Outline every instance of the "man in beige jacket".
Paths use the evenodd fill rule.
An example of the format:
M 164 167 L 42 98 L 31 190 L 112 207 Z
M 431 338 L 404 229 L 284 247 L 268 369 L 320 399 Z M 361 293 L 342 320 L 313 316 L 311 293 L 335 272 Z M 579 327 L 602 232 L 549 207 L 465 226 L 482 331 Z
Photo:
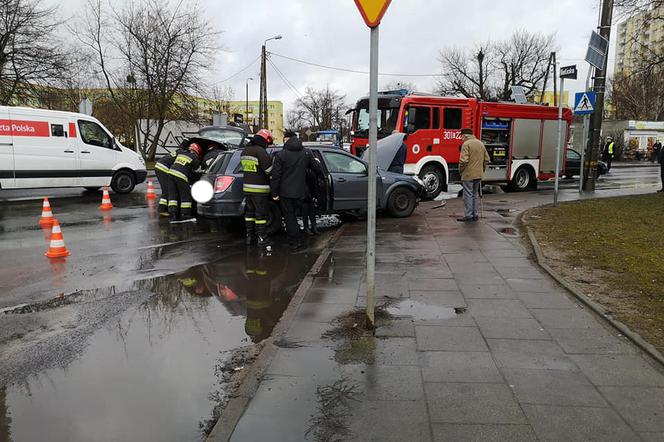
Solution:
M 481 182 L 490 158 L 483 143 L 474 136 L 471 129 L 465 128 L 461 130 L 461 134 L 464 141 L 461 150 L 459 165 L 459 170 L 461 174 L 463 188 L 464 210 L 464 217 L 456 221 L 465 222 L 477 221 L 479 218 L 478 209 L 479 203 Z

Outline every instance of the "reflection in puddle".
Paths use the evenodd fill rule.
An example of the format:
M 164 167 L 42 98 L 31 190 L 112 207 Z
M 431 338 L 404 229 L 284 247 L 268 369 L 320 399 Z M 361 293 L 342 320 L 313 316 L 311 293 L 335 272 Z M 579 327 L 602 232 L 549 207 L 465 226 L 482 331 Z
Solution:
M 215 263 L 197 266 L 176 275 L 137 282 L 130 287 L 132 291 L 152 293 L 147 302 L 128 309 L 118 316 L 106 321 L 102 327 L 89 337 L 82 353 L 61 367 L 47 369 L 24 383 L 0 389 L 0 440 L 30 441 L 165 440 L 189 441 L 202 439 L 199 427 L 208 417 L 216 402 L 208 396 L 218 388 L 215 369 L 232 350 L 267 338 L 278 321 L 301 280 L 316 258 L 318 253 L 284 254 L 277 250 L 270 255 L 241 250 L 230 253 Z M 116 301 L 115 292 L 128 290 L 106 288 L 103 295 L 93 290 L 72 297 L 70 302 L 81 310 Z
M 509 209 L 495 209 L 495 211 L 499 214 L 504 217 L 511 217 L 513 213 L 514 213 L 518 210 L 511 208 Z
M 466 307 L 449 307 L 432 305 L 408 299 L 405 300 L 391 305 L 385 310 L 390 314 L 396 316 L 411 316 L 415 319 L 421 320 L 452 319 L 466 312 Z

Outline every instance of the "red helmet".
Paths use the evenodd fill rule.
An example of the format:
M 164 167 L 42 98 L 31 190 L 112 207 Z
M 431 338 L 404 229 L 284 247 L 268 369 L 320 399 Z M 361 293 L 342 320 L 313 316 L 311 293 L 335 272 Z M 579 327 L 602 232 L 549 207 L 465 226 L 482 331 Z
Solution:
M 274 144 L 273 143 L 274 139 L 272 134 L 269 130 L 265 129 L 261 129 L 255 134 L 260 137 L 267 141 L 268 145 Z
M 189 149 L 190 151 L 195 153 L 200 157 L 202 156 L 203 150 L 201 146 L 199 144 L 195 143 L 191 143 L 189 146 Z

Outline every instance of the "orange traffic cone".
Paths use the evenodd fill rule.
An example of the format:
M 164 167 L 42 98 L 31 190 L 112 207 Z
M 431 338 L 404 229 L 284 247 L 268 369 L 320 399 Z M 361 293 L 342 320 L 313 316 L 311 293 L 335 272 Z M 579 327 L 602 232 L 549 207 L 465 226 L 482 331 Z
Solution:
M 70 254 L 65 245 L 59 222 L 54 218 L 52 229 L 49 250 L 44 254 L 49 258 L 62 258 L 70 255 Z
M 147 183 L 147 191 L 146 198 L 149 200 L 153 200 L 157 198 L 153 185 L 152 180 L 148 180 Z
M 105 186 L 103 191 L 102 202 L 99 208 L 102 210 L 110 210 L 114 207 L 113 206 L 111 202 L 109 193 L 108 188 L 109 187 Z
M 48 198 L 44 197 L 43 206 L 41 217 L 38 223 L 42 226 L 50 226 L 53 224 L 54 218 L 50 205 Z

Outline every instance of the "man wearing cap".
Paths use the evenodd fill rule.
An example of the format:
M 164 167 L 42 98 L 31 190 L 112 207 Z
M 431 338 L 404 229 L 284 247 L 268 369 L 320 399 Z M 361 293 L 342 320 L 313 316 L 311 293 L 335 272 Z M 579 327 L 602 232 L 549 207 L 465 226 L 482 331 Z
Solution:
M 465 128 L 461 130 L 463 142 L 459 161 L 459 170 L 461 174 L 463 188 L 464 210 L 464 217 L 456 220 L 462 222 L 478 221 L 479 217 L 478 211 L 481 182 L 490 159 L 484 144 L 474 136 L 471 129 Z

